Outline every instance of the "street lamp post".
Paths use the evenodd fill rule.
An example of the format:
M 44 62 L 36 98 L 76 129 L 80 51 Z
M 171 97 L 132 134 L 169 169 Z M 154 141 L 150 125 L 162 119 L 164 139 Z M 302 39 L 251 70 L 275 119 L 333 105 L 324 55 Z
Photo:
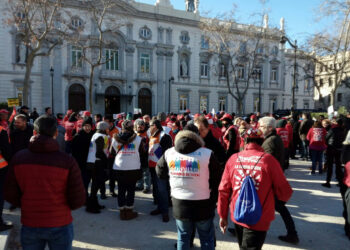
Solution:
M 288 42 L 290 46 L 294 49 L 294 71 L 293 78 L 292 95 L 291 113 L 292 115 L 294 114 L 295 106 L 295 97 L 296 79 L 297 61 L 297 48 L 298 50 L 297 41 L 296 39 L 294 43 L 292 43 L 288 37 L 284 36 L 282 36 L 280 42 L 283 46 L 286 42 Z
M 168 104 L 168 113 L 170 113 L 171 109 L 170 104 L 171 106 L 171 100 L 170 102 L 171 94 L 171 84 L 173 80 L 174 82 L 174 78 L 172 75 L 169 79 L 169 89 Z
M 51 66 L 50 70 L 51 82 L 51 100 L 52 104 L 51 106 L 52 114 L 54 114 L 54 95 L 53 91 L 54 89 L 53 84 L 54 70 L 52 66 Z
M 261 112 L 261 78 L 262 72 L 259 70 L 256 69 L 253 71 L 254 81 L 257 79 L 259 80 L 259 85 L 258 100 L 259 100 L 258 103 L 258 110 L 257 110 L 260 114 Z

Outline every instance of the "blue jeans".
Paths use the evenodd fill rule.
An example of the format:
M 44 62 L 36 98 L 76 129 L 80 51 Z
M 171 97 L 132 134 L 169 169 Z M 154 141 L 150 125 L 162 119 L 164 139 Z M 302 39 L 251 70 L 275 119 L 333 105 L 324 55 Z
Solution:
M 190 249 L 190 241 L 192 232 L 194 226 L 197 229 L 199 236 L 202 250 L 210 250 L 215 249 L 215 236 L 214 229 L 213 218 L 202 221 L 180 220 L 176 220 L 178 235 L 177 250 L 186 250 Z
M 142 170 L 143 176 L 137 183 L 137 187 L 140 188 L 146 189 L 150 189 L 150 172 L 148 166 L 147 168 L 143 168 Z
M 316 167 L 318 162 L 318 168 L 320 173 L 322 173 L 322 169 L 323 165 L 322 167 L 323 159 L 323 151 L 316 150 L 312 150 L 310 149 L 311 158 L 312 162 L 312 169 L 313 173 L 316 169 Z
M 50 250 L 68 250 L 72 249 L 72 243 L 74 236 L 73 227 L 72 223 L 65 226 L 60 227 L 46 228 L 38 228 L 28 227 L 23 225 L 21 231 L 21 243 L 24 250 L 44 250 L 47 243 Z

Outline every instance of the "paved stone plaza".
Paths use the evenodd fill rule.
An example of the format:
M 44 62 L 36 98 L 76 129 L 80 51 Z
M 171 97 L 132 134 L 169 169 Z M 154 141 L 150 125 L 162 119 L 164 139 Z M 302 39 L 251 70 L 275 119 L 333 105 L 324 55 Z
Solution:
M 288 205 L 296 224 L 300 239 L 299 245 L 295 246 L 284 243 L 278 240 L 277 236 L 286 233 L 283 223 L 278 214 L 269 231 L 263 249 L 350 249 L 350 241 L 344 236 L 341 198 L 334 181 L 331 189 L 327 189 L 321 186 L 325 179 L 325 175 L 309 176 L 309 168 L 311 162 L 291 161 L 291 167 L 286 173 L 294 193 Z M 141 192 L 137 192 L 135 207 L 140 214 L 136 220 L 128 221 L 120 221 L 117 209 L 117 199 L 110 197 L 100 203 L 108 207 L 100 215 L 87 214 L 83 208 L 74 212 L 75 239 L 73 245 L 75 249 L 140 249 L 144 250 L 167 249 L 173 249 L 177 238 L 175 222 L 172 218 L 169 223 L 163 223 L 160 217 L 149 216 L 149 212 L 155 208 L 152 202 L 151 194 L 145 195 Z M 12 231 L 8 245 L 8 249 L 20 249 L 19 239 L 20 217 L 19 209 L 13 212 L 4 209 L 4 219 L 14 221 L 17 227 Z M 222 235 L 218 226 L 218 217 L 216 216 L 215 223 L 217 242 L 217 249 L 239 249 L 236 239 L 229 234 Z M 200 250 L 198 236 L 196 236 L 195 247 Z

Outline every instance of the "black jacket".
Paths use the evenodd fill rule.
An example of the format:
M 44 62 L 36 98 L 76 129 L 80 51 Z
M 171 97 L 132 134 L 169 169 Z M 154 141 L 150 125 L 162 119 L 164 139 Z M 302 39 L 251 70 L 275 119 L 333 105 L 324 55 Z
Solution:
M 214 217 L 215 213 L 216 204 L 218 197 L 218 188 L 221 178 L 222 173 L 220 167 L 220 166 L 213 153 L 212 153 L 210 158 L 209 165 L 209 186 L 211 191 L 209 199 L 205 200 L 180 200 L 172 197 L 173 209 L 173 214 L 175 218 L 180 220 L 184 220 L 188 219 L 196 221 L 206 220 Z M 182 131 L 176 136 L 175 143 L 175 150 L 182 154 L 189 154 L 204 146 L 204 143 L 200 136 L 191 131 L 185 130 L 187 131 Z M 169 179 L 169 169 L 166 161 L 164 155 L 163 155 L 157 164 L 156 169 L 157 174 L 159 178 L 164 179 Z
M 237 153 L 237 149 L 236 151 L 234 148 L 236 144 L 236 142 L 237 134 L 235 129 L 230 129 L 228 132 L 227 138 L 229 141 L 230 142 L 229 147 L 227 150 L 227 155 L 229 159 L 234 153 Z
M 282 140 L 277 134 L 276 130 L 273 130 L 269 135 L 265 137 L 264 144 L 263 142 L 262 147 L 266 153 L 268 153 L 274 156 L 279 163 L 283 170 L 284 162 L 284 145 Z
M 8 163 L 10 162 L 11 158 L 11 148 L 9 143 L 9 139 L 7 133 L 5 129 L 3 129 L 0 133 L 0 153 Z
M 307 137 L 308 132 L 313 125 L 313 120 L 307 119 L 303 121 L 302 120 L 299 130 L 299 132 L 301 140 L 306 140 L 306 135 Z
M 343 141 L 345 140 L 345 132 L 343 128 L 338 126 L 331 128 L 328 132 L 326 136 L 326 142 L 327 146 L 332 148 L 334 149 L 341 150 L 343 145 Z
M 29 148 L 28 147 L 30 139 L 33 135 L 33 127 L 31 124 L 27 123 L 27 126 L 25 130 L 22 130 L 24 131 L 14 128 L 14 129 L 10 131 L 10 142 L 11 146 L 12 154 L 14 154 L 23 149 Z
M 77 160 L 78 164 L 81 169 L 85 169 L 86 167 L 87 159 L 92 136 L 93 136 L 93 132 L 87 133 L 82 129 L 73 137 L 72 144 L 72 156 Z
M 205 147 L 213 151 L 214 155 L 222 167 L 224 168 L 225 165 L 227 160 L 227 156 L 225 152 L 225 150 L 219 141 L 215 138 L 210 130 L 209 131 L 209 132 L 205 138 L 204 137 Z

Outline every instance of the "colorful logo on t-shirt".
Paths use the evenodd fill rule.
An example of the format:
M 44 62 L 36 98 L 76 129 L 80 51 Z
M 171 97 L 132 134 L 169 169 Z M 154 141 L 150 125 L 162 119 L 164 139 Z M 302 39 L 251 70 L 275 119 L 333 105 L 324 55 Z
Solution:
M 196 159 L 176 159 L 171 161 L 170 160 L 169 167 L 171 176 L 172 175 L 186 177 L 199 177 L 200 175 L 200 164 L 198 160 Z
M 123 154 L 134 154 L 135 152 L 136 147 L 134 143 L 130 143 L 130 144 L 119 145 L 118 147 L 118 151 L 119 151 Z

